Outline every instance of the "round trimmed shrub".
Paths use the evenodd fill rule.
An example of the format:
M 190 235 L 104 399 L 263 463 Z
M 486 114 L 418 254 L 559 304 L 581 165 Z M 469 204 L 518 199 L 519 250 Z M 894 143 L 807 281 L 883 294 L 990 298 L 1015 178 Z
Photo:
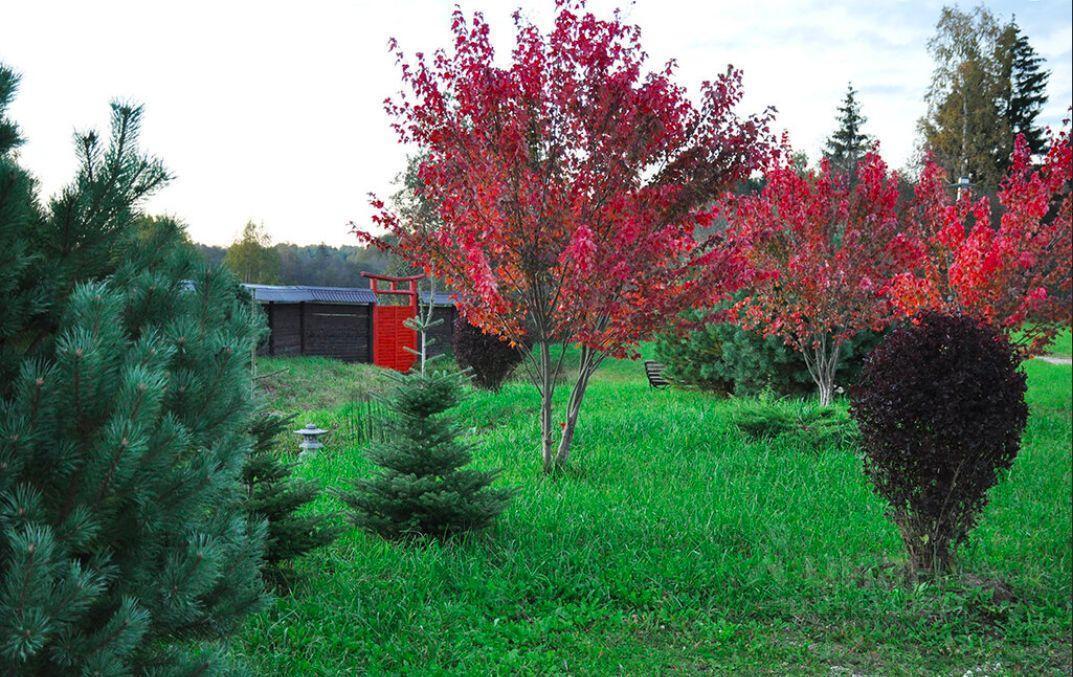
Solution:
M 958 545 L 963 542 L 985 504 L 988 490 L 997 482 L 998 472 L 1009 468 L 1017 454 L 1027 418 L 1025 374 L 1018 372 L 1019 360 L 1005 336 L 984 323 L 968 317 L 929 313 L 893 330 L 868 358 L 856 386 L 851 389 L 851 413 L 858 423 L 865 457 L 865 469 L 876 491 L 889 502 L 891 516 L 899 528 L 914 572 L 940 572 L 949 565 Z
M 498 391 L 524 357 L 523 351 L 496 336 L 483 333 L 480 328 L 473 325 L 460 315 L 455 318 L 453 337 L 454 356 L 460 367 L 471 369 L 471 381 L 478 387 L 489 390 Z

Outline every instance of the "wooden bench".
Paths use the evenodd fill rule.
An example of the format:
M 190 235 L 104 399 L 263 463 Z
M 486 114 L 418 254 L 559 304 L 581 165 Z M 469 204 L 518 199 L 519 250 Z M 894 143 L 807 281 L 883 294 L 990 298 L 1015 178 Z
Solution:
M 651 387 L 656 388 L 665 387 L 671 384 L 663 375 L 665 367 L 663 364 L 652 360 L 645 360 L 644 365 L 647 378 Z

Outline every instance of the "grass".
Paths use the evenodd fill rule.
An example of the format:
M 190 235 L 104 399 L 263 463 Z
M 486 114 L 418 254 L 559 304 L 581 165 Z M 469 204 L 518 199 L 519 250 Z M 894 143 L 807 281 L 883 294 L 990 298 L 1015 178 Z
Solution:
M 1073 334 L 1068 327 L 1058 334 L 1050 346 L 1048 352 L 1054 355 L 1066 357 L 1073 357 Z
M 485 534 L 447 543 L 395 544 L 352 530 L 335 543 L 297 563 L 298 583 L 268 611 L 250 619 L 232 649 L 263 674 L 428 673 L 641 673 L 680 672 L 817 673 L 836 669 L 871 674 L 1068 673 L 1070 669 L 1073 469 L 1071 465 L 1070 366 L 1027 363 L 1032 414 L 1019 458 L 998 487 L 961 558 L 962 571 L 942 582 L 914 585 L 900 578 L 901 541 L 862 476 L 859 458 L 843 436 L 831 435 L 819 446 L 798 435 L 747 435 L 735 422 L 757 405 L 688 391 L 649 389 L 638 363 L 609 362 L 594 379 L 581 416 L 573 469 L 557 479 L 540 477 L 535 420 L 539 400 L 530 385 L 509 382 L 500 394 L 476 393 L 456 410 L 474 443 L 477 465 L 504 468 L 502 482 L 522 489 L 495 527 Z M 282 368 L 305 386 L 274 384 L 280 407 L 340 417 L 350 390 L 366 391 L 379 382 L 374 370 L 305 359 L 262 361 L 260 373 Z M 343 433 L 300 467 L 301 474 L 333 487 L 370 471 L 360 449 Z M 788 401 L 773 403 L 790 421 L 809 420 L 811 404 Z M 315 509 L 339 510 L 335 499 L 324 497 Z
M 263 395 L 270 401 L 272 407 L 286 413 L 314 410 L 331 410 L 346 404 L 368 398 L 372 394 L 379 392 L 389 383 L 383 370 L 368 364 L 347 363 L 334 359 L 318 357 L 284 358 L 277 357 L 273 358 L 262 357 L 257 359 L 257 382 Z

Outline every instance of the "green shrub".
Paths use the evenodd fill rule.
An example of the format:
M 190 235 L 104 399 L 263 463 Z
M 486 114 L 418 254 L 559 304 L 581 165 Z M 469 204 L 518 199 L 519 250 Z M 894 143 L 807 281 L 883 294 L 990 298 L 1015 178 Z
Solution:
M 656 358 L 667 366 L 666 376 L 676 383 L 695 386 L 717 393 L 749 396 L 768 391 L 781 395 L 804 395 L 814 391 L 814 385 L 802 357 L 778 337 L 766 337 L 725 322 L 705 322 L 711 313 L 707 311 L 691 311 L 684 319 L 695 328 L 685 332 L 667 332 L 657 337 Z M 852 384 L 860 370 L 864 355 L 877 343 L 880 336 L 871 332 L 862 332 L 854 340 L 845 342 L 839 368 L 837 384 L 844 387 Z
M 758 399 L 742 399 L 734 411 L 732 419 L 735 425 L 740 431 L 753 440 L 779 439 L 797 441 L 815 449 L 830 447 L 850 448 L 856 445 L 859 435 L 855 423 L 844 408 L 819 406 L 812 402 L 796 400 L 773 400 L 762 397 Z
M 267 547 L 264 557 L 274 574 L 284 564 L 332 541 L 339 535 L 341 529 L 333 524 L 333 516 L 303 510 L 320 495 L 321 489 L 316 482 L 297 478 L 293 476 L 294 465 L 283 458 L 276 447 L 277 438 L 291 434 L 295 416 L 285 417 L 261 411 L 253 420 L 249 430 L 254 440 L 252 450 L 243 470 L 243 479 L 247 489 L 246 509 L 254 520 L 266 520 L 268 527 Z

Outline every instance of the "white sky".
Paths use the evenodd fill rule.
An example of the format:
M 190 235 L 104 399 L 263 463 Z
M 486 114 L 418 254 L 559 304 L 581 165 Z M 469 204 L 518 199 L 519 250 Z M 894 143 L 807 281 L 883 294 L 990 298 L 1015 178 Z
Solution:
M 146 105 L 142 147 L 161 157 L 177 178 L 146 206 L 184 219 L 194 240 L 215 244 L 230 243 L 248 219 L 261 220 L 277 242 L 353 244 L 347 221 L 368 222 L 367 193 L 390 194 L 392 178 L 404 167 L 405 150 L 396 144 L 381 102 L 399 88 L 398 72 L 385 46 L 393 35 L 408 53 L 448 45 L 452 0 L 319 0 L 202 2 L 5 0 L 0 31 L 0 61 L 22 73 L 22 85 L 11 112 L 27 139 L 20 156 L 50 195 L 70 180 L 76 167 L 71 138 L 74 130 L 106 129 L 109 101 L 117 97 Z M 692 89 L 732 63 L 745 71 L 746 100 L 740 112 L 756 112 L 771 104 L 778 109 L 778 126 L 789 130 L 794 144 L 815 158 L 832 128 L 835 110 L 850 79 L 860 91 L 868 131 L 880 139 L 886 159 L 901 167 L 910 155 L 931 64 L 925 49 L 942 1 L 638 0 L 625 8 L 628 21 L 639 24 L 654 66 L 673 56 L 680 62 L 680 79 Z M 1002 19 L 1013 13 L 1052 71 L 1046 124 L 1058 125 L 1073 97 L 1073 4 L 1066 0 L 1005 0 L 985 3 Z M 490 21 L 500 54 L 507 54 L 514 38 L 509 16 L 519 0 L 462 0 L 463 10 L 482 9 Z M 546 24 L 553 0 L 523 0 L 523 11 Z M 591 8 L 604 15 L 616 2 L 592 0 Z

